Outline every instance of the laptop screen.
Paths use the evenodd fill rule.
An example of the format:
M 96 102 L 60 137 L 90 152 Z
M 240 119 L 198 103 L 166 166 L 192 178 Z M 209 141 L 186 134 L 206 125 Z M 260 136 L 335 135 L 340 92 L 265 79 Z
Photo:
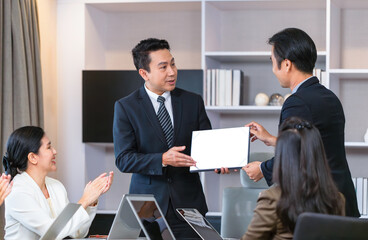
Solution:
M 145 200 L 135 200 L 129 199 L 130 204 L 132 205 L 132 209 L 135 209 L 136 217 L 140 220 L 140 224 L 145 235 L 151 239 L 164 240 L 173 240 L 174 238 L 169 227 L 158 206 L 158 205 L 154 199 L 150 200 L 149 199 Z
M 120 204 L 108 237 L 108 240 L 119 239 L 135 239 L 139 237 L 145 237 L 152 240 L 175 240 L 174 236 L 162 213 L 162 212 L 153 195 L 143 195 L 125 194 Z
M 191 208 L 182 208 L 180 209 L 176 209 L 177 211 L 185 220 L 200 237 L 205 240 L 211 239 L 212 240 L 222 240 L 222 238 L 218 233 L 212 226 L 202 215 L 197 209 Z
M 41 240 L 52 240 L 56 239 L 61 232 L 75 213 L 80 207 L 82 205 L 73 203 L 68 203 L 62 211 L 53 222 L 46 232 L 40 239 Z

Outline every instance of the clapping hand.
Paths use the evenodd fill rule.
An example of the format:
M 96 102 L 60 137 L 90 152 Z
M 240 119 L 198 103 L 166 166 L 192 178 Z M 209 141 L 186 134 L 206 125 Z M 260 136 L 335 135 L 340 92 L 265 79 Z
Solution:
M 11 180 L 11 176 L 10 175 L 6 175 L 3 173 L 0 178 L 0 204 L 1 206 L 7 196 L 10 194 L 13 183 L 13 182 L 9 181 Z
M 86 208 L 89 206 L 93 206 L 97 204 L 98 198 L 109 190 L 112 184 L 113 180 L 113 173 L 112 170 L 109 174 L 105 173 L 102 174 L 92 181 L 89 182 L 86 186 L 82 197 L 79 201 L 78 203 L 82 204 L 83 207 Z

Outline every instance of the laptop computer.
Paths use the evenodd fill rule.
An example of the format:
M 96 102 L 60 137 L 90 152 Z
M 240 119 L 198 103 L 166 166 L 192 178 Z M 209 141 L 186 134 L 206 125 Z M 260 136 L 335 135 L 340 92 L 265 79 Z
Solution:
M 198 235 L 201 239 L 206 240 L 229 240 L 233 238 L 222 238 L 218 232 L 215 229 L 207 220 L 197 209 L 193 208 L 178 208 L 176 210 L 190 226 Z
M 134 239 L 141 238 L 151 240 L 161 239 L 164 240 L 176 240 L 163 214 L 153 195 L 124 194 L 115 217 L 107 239 L 108 240 Z
M 72 203 L 68 203 L 67 205 L 57 217 L 53 222 L 46 232 L 40 239 L 41 240 L 55 240 L 60 233 L 79 208 L 81 206 L 80 204 Z

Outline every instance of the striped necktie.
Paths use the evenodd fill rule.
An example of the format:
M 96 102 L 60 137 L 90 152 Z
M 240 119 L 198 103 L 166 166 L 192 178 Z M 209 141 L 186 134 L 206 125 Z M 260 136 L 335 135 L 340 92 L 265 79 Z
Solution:
M 165 102 L 165 98 L 159 95 L 157 100 L 160 104 L 158 111 L 157 116 L 162 128 L 164 134 L 168 145 L 170 149 L 173 145 L 173 137 L 174 133 L 172 125 L 171 119 L 167 110 L 164 103 Z

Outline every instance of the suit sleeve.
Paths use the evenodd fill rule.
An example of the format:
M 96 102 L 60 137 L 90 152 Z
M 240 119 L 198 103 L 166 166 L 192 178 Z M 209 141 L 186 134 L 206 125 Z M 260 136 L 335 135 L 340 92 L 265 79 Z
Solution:
M 116 165 L 119 170 L 123 172 L 132 173 L 138 173 L 146 175 L 162 175 L 162 153 L 147 153 L 149 154 L 139 153 L 137 141 L 134 128 L 131 123 L 128 115 L 121 102 L 117 101 L 115 104 L 114 116 L 113 129 L 114 149 L 116 160 Z
M 261 169 L 264 177 L 268 185 L 271 186 L 273 183 L 272 178 L 273 172 L 274 158 L 271 159 L 261 163 Z

